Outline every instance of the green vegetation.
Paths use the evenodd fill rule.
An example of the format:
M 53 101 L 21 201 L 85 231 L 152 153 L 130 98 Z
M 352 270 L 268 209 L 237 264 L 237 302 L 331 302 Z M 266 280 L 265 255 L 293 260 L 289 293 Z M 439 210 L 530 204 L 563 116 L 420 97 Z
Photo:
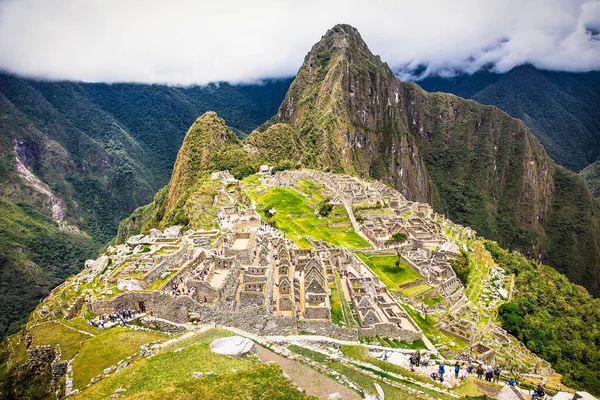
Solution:
M 431 307 L 441 303 L 445 300 L 445 298 L 441 296 L 437 295 L 435 296 L 429 297 L 423 300 L 423 303 L 428 306 Z
M 96 246 L 90 238 L 86 236 L 61 232 L 55 222 L 24 203 L 14 204 L 0 198 L 0 277 L 3 283 L 0 287 L 0 337 L 16 332 L 26 320 L 26 316 L 33 310 L 40 300 L 48 294 L 50 290 L 81 269 L 85 260 L 94 254 Z
M 520 65 L 503 74 L 498 74 L 485 69 L 472 74 L 464 74 L 450 78 L 430 77 L 416 82 L 429 92 L 441 91 L 455 94 L 461 97 L 474 100 L 482 104 L 494 105 L 514 117 L 522 120 L 527 125 L 549 154 L 557 163 L 577 172 L 595 160 L 600 152 L 600 143 L 595 135 L 597 131 L 597 122 L 600 118 L 600 112 L 596 106 L 600 100 L 599 72 L 575 73 L 540 70 L 531 65 Z
M 392 234 L 390 238 L 386 242 L 386 244 L 399 244 L 404 242 L 408 240 L 408 236 L 405 233 L 399 232 Z
M 356 324 L 350 307 L 347 302 L 343 292 L 339 274 L 335 271 L 335 280 L 332 287 L 330 288 L 331 292 L 330 298 L 332 321 L 337 324 L 343 326 L 350 328 L 354 327 Z
M 469 257 L 469 253 L 463 250 L 461 250 L 457 258 L 448 260 L 458 278 L 465 287 L 469 284 L 469 275 L 471 271 L 471 267 Z
M 74 329 L 68 328 L 56 322 L 51 322 L 34 326 L 29 332 L 33 337 L 32 347 L 43 345 L 59 345 L 62 353 L 61 357 L 64 360 L 71 360 L 79 351 L 83 342 L 93 337 L 92 336 L 81 333 Z
M 510 253 L 502 249 L 495 242 L 487 241 L 485 244 L 497 263 L 509 273 L 515 274 L 514 292 L 511 301 L 502 305 L 499 310 L 499 320 L 504 328 L 520 340 L 532 351 L 551 363 L 558 372 L 563 374 L 563 383 L 568 386 L 600 394 L 600 371 L 597 367 L 600 362 L 600 299 L 593 298 L 585 289 L 570 282 L 566 277 L 547 266 L 537 266 L 518 253 Z
M 275 113 L 292 80 L 269 80 L 253 85 L 232 85 L 225 83 L 204 86 L 178 87 L 163 85 L 113 84 L 70 82 L 54 82 L 23 78 L 0 72 L 0 109 L 3 133 L 0 137 L 0 221 L 4 228 L 0 233 L 0 260 L 3 284 L 0 293 L 0 338 L 15 332 L 38 302 L 69 276 L 83 268 L 83 260 L 96 257 L 100 248 L 113 238 L 121 221 L 118 240 L 122 241 L 131 232 L 139 231 L 154 211 L 149 207 L 140 208 L 130 219 L 122 220 L 138 207 L 150 202 L 155 193 L 169 181 L 176 156 L 186 131 L 196 118 L 211 109 L 221 114 L 241 137 L 249 133 Z M 50 215 L 50 205 L 47 197 L 36 192 L 17 175 L 13 139 L 18 143 L 19 157 L 34 174 L 49 186 L 53 193 L 64 203 L 66 221 L 84 230 L 89 237 L 61 233 L 53 222 L 41 214 Z
M 277 227 L 286 233 L 287 237 L 296 242 L 300 247 L 307 248 L 311 245 L 305 237 L 309 236 L 314 240 L 323 240 L 336 245 L 351 248 L 359 248 L 370 247 L 370 245 L 350 227 L 342 229 L 329 227 L 329 223 L 335 223 L 341 214 L 346 219 L 345 210 L 336 207 L 324 221 L 315 215 L 314 205 L 293 189 L 287 188 L 274 188 L 258 191 L 250 185 L 248 192 L 258 205 L 258 209 L 271 223 L 275 223 Z M 269 211 L 272 207 L 276 212 L 270 218 L 264 212 L 265 208 Z
M 421 279 L 420 275 L 404 262 L 396 255 L 376 255 L 357 253 L 357 255 L 382 281 L 390 290 L 396 292 L 400 291 L 397 285 L 402 285 Z
M 73 384 L 74 388 L 81 389 L 94 377 L 102 373 L 105 368 L 112 366 L 134 353 L 139 352 L 139 347 L 144 344 L 155 341 L 162 341 L 167 337 L 163 334 L 144 331 L 134 331 L 121 327 L 115 327 L 104 332 L 84 342 L 79 353 L 75 358 L 73 362 Z
M 326 217 L 330 214 L 334 207 L 329 201 L 331 200 L 328 198 L 323 200 L 318 204 L 318 212 L 321 217 Z
M 427 314 L 423 317 L 420 313 L 408 306 L 402 306 L 403 308 L 411 317 L 423 332 L 426 337 L 434 344 L 444 344 L 453 351 L 460 351 L 465 349 L 468 347 L 468 343 L 454 336 L 445 333 L 435 328 L 435 326 L 438 322 L 431 315 Z
M 212 329 L 161 350 L 156 356 L 139 360 L 122 371 L 103 380 L 74 397 L 76 399 L 103 399 L 108 397 L 121 387 L 127 390 L 126 395 L 133 398 L 156 399 L 168 398 L 189 399 L 252 399 L 256 398 L 291 399 L 308 399 L 283 378 L 280 367 L 270 364 L 261 364 L 255 357 L 230 358 L 210 351 L 209 344 L 216 338 L 232 335 L 227 331 Z M 192 372 L 212 372 L 216 375 L 207 375 L 196 379 L 192 378 Z
M 600 160 L 594 162 L 578 173 L 584 180 L 588 188 L 592 194 L 596 199 L 600 198 Z
M 478 379 L 474 377 L 468 377 L 458 386 L 453 390 L 458 394 L 464 396 L 468 398 L 472 398 L 480 396 L 490 396 L 498 392 L 501 388 L 501 386 L 487 381 Z M 491 399 L 493 397 L 487 397 Z

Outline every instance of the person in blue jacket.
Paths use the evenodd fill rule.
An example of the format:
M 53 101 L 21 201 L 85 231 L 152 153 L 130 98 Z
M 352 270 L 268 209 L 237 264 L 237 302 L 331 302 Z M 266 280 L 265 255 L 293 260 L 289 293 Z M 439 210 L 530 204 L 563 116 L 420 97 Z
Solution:
M 443 361 L 440 361 L 438 373 L 440 378 L 440 381 L 443 382 L 443 376 L 445 373 L 445 367 Z

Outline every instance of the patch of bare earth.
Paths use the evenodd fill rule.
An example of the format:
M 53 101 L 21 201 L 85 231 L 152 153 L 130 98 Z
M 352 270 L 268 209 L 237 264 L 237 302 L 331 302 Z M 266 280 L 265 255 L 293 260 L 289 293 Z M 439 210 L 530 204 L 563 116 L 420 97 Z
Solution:
M 274 362 L 279 365 L 282 369 L 290 378 L 294 385 L 303 388 L 308 395 L 316 396 L 323 400 L 327 400 L 330 394 L 338 392 L 341 395 L 343 400 L 359 400 L 362 398 L 357 393 L 332 379 L 319 373 L 308 367 L 300 363 L 281 356 L 261 346 L 256 346 L 256 353 L 259 359 L 263 362 Z

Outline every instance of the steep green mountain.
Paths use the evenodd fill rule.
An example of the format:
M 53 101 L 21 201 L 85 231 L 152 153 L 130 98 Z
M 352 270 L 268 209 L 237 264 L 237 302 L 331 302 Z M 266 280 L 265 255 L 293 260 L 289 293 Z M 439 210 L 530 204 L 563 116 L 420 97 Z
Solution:
M 428 93 L 415 84 L 398 80 L 385 63 L 371 53 L 355 29 L 347 25 L 338 25 L 329 31 L 308 53 L 276 116 L 249 137 L 248 141 L 263 160 L 270 161 L 272 145 L 261 146 L 252 136 L 266 133 L 272 123 L 286 124 L 300 141 L 303 165 L 379 179 L 396 187 L 409 199 L 427 201 L 456 222 L 471 226 L 485 237 L 497 240 L 504 246 L 522 251 L 530 257 L 548 262 L 576 282 L 584 285 L 594 294 L 600 294 L 600 231 L 598 223 L 598 205 L 578 176 L 555 165 L 526 125 L 496 108 L 442 93 Z M 263 144 L 273 142 L 262 137 Z
M 579 172 L 579 175 L 583 178 L 587 185 L 589 190 L 592 192 L 593 195 L 597 200 L 600 196 L 600 160 L 598 160 L 588 166 Z
M 210 172 L 228 170 L 235 177 L 239 179 L 257 172 L 259 161 L 257 157 L 247 152 L 236 135 L 215 112 L 207 112 L 197 119 L 188 130 L 178 154 L 169 184 L 160 190 L 155 197 L 153 202 L 138 209 L 120 224 L 118 234 L 114 242 L 120 243 L 130 236 L 141 232 L 146 233 L 152 228 L 163 228 L 177 224 L 191 228 L 190 209 L 198 206 L 197 198 L 207 194 L 208 199 L 202 206 L 203 211 L 214 211 L 214 204 L 216 193 L 211 192 L 207 193 L 207 188 L 203 185 Z
M 428 92 L 440 91 L 454 94 L 464 98 L 472 99 L 482 104 L 494 105 L 514 117 L 522 120 L 531 130 L 544 147 L 546 151 L 555 162 L 577 172 L 594 162 L 600 154 L 600 72 L 575 73 L 539 70 L 530 65 L 523 65 L 514 68 L 506 73 L 500 75 L 484 69 L 471 75 L 464 74 L 451 78 L 429 77 L 416 82 Z
M 160 85 L 114 84 L 90 84 L 74 82 L 43 82 L 0 73 L 0 199 L 4 218 L 11 218 L 1 228 L 4 236 L 0 243 L 0 270 L 4 278 L 0 298 L 1 309 L 0 337 L 15 331 L 36 303 L 67 276 L 82 267 L 82 260 L 95 257 L 98 250 L 116 234 L 118 224 L 136 208 L 151 201 L 155 193 L 167 183 L 185 131 L 197 116 L 212 108 L 227 116 L 235 132 L 241 136 L 255 128 L 275 112 L 289 84 L 289 80 L 273 81 L 252 85 L 217 84 L 183 88 Z M 46 244 L 52 238 L 52 247 Z

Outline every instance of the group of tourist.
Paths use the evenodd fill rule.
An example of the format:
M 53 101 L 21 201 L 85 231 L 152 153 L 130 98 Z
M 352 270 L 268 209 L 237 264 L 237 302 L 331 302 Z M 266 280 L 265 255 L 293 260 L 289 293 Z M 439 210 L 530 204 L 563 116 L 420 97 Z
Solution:
M 485 379 L 486 381 L 498 383 L 502 372 L 501 366 L 497 365 L 493 367 L 491 365 L 485 368 L 482 363 L 478 363 L 476 367 L 471 361 L 467 366 L 465 362 L 461 363 L 457 360 L 452 367 L 455 379 L 464 379 L 469 375 L 476 373 L 479 379 L 482 379 L 485 372 Z M 446 372 L 446 368 L 442 360 L 440 362 L 438 368 L 438 372 L 434 372 L 429 376 L 434 380 L 438 380 L 443 383 L 444 375 Z
M 134 310 L 129 309 L 125 309 L 117 312 L 118 313 L 111 313 L 107 315 L 100 315 L 96 321 L 89 319 L 88 323 L 93 326 L 102 329 L 106 329 L 107 324 L 113 325 L 119 323 L 124 326 L 126 325 L 126 322 L 134 318 L 137 312 Z
M 179 283 L 175 282 L 172 283 L 171 288 L 171 294 L 173 297 L 177 297 L 183 295 L 192 295 L 194 291 L 194 288 L 190 289 L 185 286 L 183 277 L 179 277 Z

